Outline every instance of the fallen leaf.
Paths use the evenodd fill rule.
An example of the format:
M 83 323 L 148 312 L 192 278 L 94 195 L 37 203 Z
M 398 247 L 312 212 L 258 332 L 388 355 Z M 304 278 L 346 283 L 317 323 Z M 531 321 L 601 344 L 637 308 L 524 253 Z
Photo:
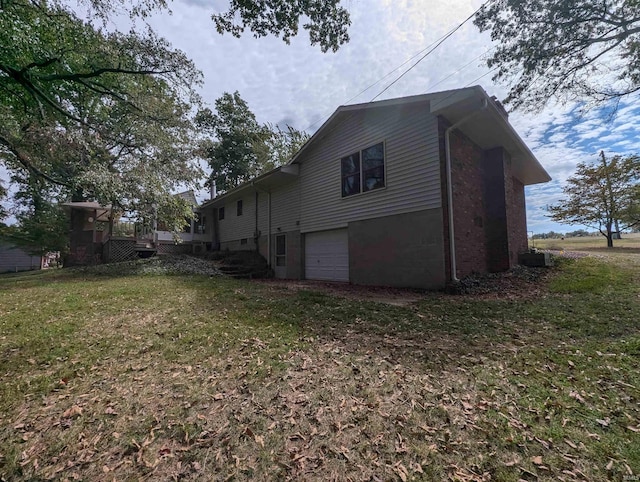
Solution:
M 627 426 L 626 428 L 631 431 L 635 432 L 636 433 L 640 432 L 640 428 L 631 426 Z
M 587 402 L 585 400 L 578 392 L 574 391 L 571 391 L 569 395 L 570 397 L 575 399 L 583 404 Z
M 608 464 L 606 466 L 606 470 L 609 471 L 613 468 L 614 464 L 614 460 L 610 460 Z
M 531 462 L 534 464 L 539 466 L 543 464 L 542 456 L 536 456 L 531 458 Z
M 403 482 L 407 481 L 408 474 L 408 470 L 406 468 L 402 463 L 399 463 L 394 466 L 394 470 Z
M 571 448 L 576 449 L 578 448 L 576 444 L 571 441 L 567 439 L 564 439 L 565 443 L 571 447 Z
M 63 413 L 63 418 L 75 418 L 79 417 L 82 413 L 82 408 L 76 405 L 73 405 L 72 407 L 67 410 Z

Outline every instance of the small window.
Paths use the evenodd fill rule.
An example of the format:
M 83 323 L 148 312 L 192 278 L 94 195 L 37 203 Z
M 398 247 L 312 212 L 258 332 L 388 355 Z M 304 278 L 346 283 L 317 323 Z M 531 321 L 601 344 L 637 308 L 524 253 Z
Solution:
M 342 197 L 345 197 L 363 192 L 367 192 L 385 186 L 384 143 L 380 143 L 345 157 L 341 158 L 342 192 Z
M 223 220 L 225 216 L 225 210 L 224 206 L 218 209 L 218 218 L 219 220 Z
M 247 238 L 243 238 L 240 240 L 240 244 L 242 245 L 246 245 L 247 243 Z
M 286 265 L 286 234 L 282 234 L 280 235 L 276 235 L 275 240 L 275 255 L 276 266 L 282 267 Z
M 243 202 L 242 200 L 238 200 L 237 203 L 237 216 L 241 216 L 243 213 Z
M 361 189 L 360 188 L 361 181 L 360 176 L 360 152 L 341 158 L 342 180 L 342 195 L 343 197 L 359 193 Z

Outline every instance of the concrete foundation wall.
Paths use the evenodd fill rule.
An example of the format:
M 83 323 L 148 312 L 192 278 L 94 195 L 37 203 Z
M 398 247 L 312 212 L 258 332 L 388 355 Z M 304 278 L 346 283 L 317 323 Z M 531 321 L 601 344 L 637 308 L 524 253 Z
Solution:
M 444 287 L 445 281 L 442 210 L 438 208 L 416 212 L 353 222 L 348 225 L 349 245 L 349 259 L 350 281 L 354 284 L 420 288 L 430 289 Z

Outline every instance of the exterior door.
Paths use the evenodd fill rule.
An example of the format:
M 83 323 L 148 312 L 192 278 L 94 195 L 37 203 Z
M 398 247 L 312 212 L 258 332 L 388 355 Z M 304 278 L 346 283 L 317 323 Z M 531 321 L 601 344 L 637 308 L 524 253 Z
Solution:
M 342 281 L 349 282 L 349 274 L 348 234 L 346 229 L 341 229 L 337 230 L 332 230 L 305 234 L 305 278 L 315 280 Z
M 286 234 L 279 234 L 275 236 L 275 252 L 274 273 L 276 278 L 280 278 L 282 279 L 287 277 L 287 239 Z

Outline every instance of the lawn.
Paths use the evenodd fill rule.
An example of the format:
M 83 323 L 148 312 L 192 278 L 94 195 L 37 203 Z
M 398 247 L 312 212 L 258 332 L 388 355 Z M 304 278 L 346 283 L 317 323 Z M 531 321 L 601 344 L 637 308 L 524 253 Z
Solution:
M 563 239 L 529 239 L 529 246 L 541 249 L 578 251 L 612 251 L 607 246 L 607 242 L 605 236 L 590 236 L 586 237 L 566 237 Z M 633 233 L 631 234 L 623 233 L 621 240 L 613 239 L 613 252 L 624 251 L 640 254 L 640 233 Z
M 561 261 L 551 270 L 517 272 L 499 280 L 518 289 L 481 290 L 469 295 L 425 294 L 409 306 L 395 306 L 317 289 L 205 276 L 66 271 L 0 277 L 0 480 L 18 480 L 484 480 L 637 480 L 640 475 L 640 255 L 630 254 Z

